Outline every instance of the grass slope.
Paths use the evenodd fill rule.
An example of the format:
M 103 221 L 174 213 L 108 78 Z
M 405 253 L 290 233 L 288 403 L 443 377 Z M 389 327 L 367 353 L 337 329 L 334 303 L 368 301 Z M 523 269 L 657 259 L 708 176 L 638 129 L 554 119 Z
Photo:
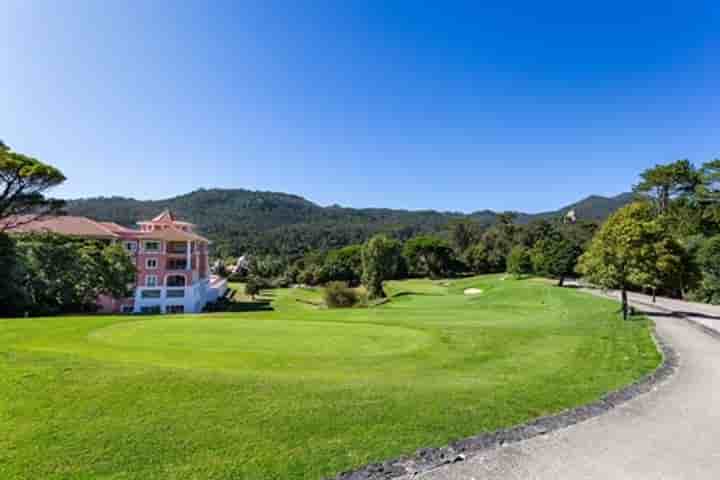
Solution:
M 319 293 L 300 290 L 273 291 L 275 311 L 194 316 L 137 317 L 95 316 L 0 321 L 0 478 L 7 479 L 317 479 L 353 467 L 488 430 L 504 427 L 592 400 L 651 371 L 660 361 L 645 320 L 621 322 L 613 302 L 535 281 L 482 277 L 442 284 L 421 280 L 391 283 L 387 289 L 395 295 L 392 302 L 373 309 L 325 310 L 295 301 L 318 299 Z M 473 297 L 461 294 L 468 286 L 482 289 L 484 293 Z

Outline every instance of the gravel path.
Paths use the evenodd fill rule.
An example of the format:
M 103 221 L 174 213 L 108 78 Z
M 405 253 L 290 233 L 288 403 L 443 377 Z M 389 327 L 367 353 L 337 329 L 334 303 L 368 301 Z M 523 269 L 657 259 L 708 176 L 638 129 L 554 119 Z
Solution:
M 659 298 L 653 309 L 649 297 L 633 294 L 629 297 L 636 308 L 645 312 L 655 320 L 658 334 L 674 348 L 681 361 L 675 375 L 652 391 L 620 406 L 604 415 L 552 433 L 481 453 L 462 462 L 442 467 L 411 478 L 427 480 L 471 480 L 494 479 L 513 480 L 546 479 L 598 480 L 645 479 L 720 479 L 720 397 L 720 307 Z M 682 313 L 689 319 L 717 332 L 715 336 L 670 313 Z

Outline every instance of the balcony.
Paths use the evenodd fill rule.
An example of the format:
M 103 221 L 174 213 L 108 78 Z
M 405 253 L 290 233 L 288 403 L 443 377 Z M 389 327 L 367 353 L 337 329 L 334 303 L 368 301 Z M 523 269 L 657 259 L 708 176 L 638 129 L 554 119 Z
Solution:
M 166 263 L 166 270 L 171 271 L 177 270 L 178 271 L 183 270 L 187 270 L 188 262 L 187 264 L 187 259 L 169 259 Z
M 180 254 L 185 255 L 187 252 L 187 242 L 168 242 L 166 248 L 166 254 L 175 254 L 179 255 Z M 195 247 L 191 248 L 191 252 L 195 252 Z

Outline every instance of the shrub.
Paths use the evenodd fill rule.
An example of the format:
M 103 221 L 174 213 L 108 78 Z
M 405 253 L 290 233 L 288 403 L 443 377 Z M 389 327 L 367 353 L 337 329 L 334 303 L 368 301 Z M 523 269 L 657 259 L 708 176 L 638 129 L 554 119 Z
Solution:
M 245 285 L 245 294 L 250 296 L 254 300 L 256 295 L 260 294 L 261 286 L 259 281 L 254 278 L 250 278 Z
M 346 283 L 342 282 L 330 282 L 325 286 L 324 293 L 324 300 L 327 306 L 331 308 L 346 308 L 353 307 L 358 301 L 358 296 L 355 290 L 348 287 Z

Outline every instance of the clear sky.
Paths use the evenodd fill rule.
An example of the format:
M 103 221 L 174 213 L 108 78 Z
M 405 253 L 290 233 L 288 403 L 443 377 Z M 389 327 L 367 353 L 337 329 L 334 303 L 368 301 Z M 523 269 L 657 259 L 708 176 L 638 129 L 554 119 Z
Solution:
M 601 2 L 553 1 L 448 2 L 390 1 L 227 2 L 215 1 L 62 1 L 5 0 L 0 17 L 0 138 L 15 149 L 60 167 L 70 180 L 56 192 L 63 197 L 116 195 L 158 199 L 201 188 L 236 187 L 297 193 L 321 204 L 471 211 L 481 209 L 537 211 L 555 208 L 590 194 L 613 194 L 628 190 L 642 168 L 683 157 L 699 163 L 720 156 L 720 5 L 719 1 L 610 0 Z

